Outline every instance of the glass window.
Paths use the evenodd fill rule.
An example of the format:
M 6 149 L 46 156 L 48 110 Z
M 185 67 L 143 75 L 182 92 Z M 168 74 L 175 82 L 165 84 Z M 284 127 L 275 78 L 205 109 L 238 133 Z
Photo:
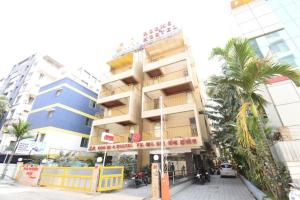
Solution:
M 295 57 L 292 55 L 288 55 L 290 56 L 286 56 L 284 57 L 279 59 L 279 62 L 285 64 L 289 64 L 293 66 L 293 67 L 297 67 L 297 65 L 295 61 Z
M 161 132 L 160 127 L 161 127 L 159 122 L 158 122 L 154 124 L 154 136 L 156 137 L 160 137 L 160 130 Z
M 62 90 L 63 89 L 59 89 L 57 90 L 56 91 L 55 96 L 59 96 L 61 94 Z
M 96 106 L 96 102 L 92 100 L 90 100 L 89 105 L 90 108 L 95 108 Z
M 39 80 L 43 79 L 44 75 L 44 74 L 41 73 L 39 76 Z
M 285 52 L 289 50 L 289 49 L 286 43 L 284 42 L 286 41 L 281 40 L 276 42 L 275 42 L 269 45 L 269 47 L 272 53 L 274 53 Z
M 88 138 L 83 138 L 82 136 L 81 140 L 80 147 L 87 147 L 88 145 L 88 140 L 89 142 Z
M 92 123 L 93 120 L 89 118 L 86 118 L 85 125 L 89 127 L 91 127 Z
M 18 104 L 21 98 L 21 96 L 22 95 L 18 96 L 15 102 L 15 104 Z
M 45 134 L 41 134 L 40 133 L 39 142 L 43 142 L 45 138 Z
M 48 118 L 52 118 L 53 116 L 54 111 L 52 110 L 50 111 L 48 111 L 48 115 L 47 116 Z

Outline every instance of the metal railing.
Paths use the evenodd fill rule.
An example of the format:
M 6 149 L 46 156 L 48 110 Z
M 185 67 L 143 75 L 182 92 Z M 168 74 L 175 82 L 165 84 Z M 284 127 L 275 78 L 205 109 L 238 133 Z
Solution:
M 188 75 L 188 71 L 187 69 L 184 69 L 180 70 L 172 72 L 156 77 L 152 78 L 153 79 L 145 80 L 144 82 L 144 86 L 147 86 L 164 82 L 177 79 L 180 78 L 188 77 L 189 73 Z
M 193 94 L 190 92 L 186 93 L 183 93 L 179 95 L 170 96 L 163 98 L 163 106 L 165 107 L 169 107 L 186 104 L 191 103 L 194 101 L 193 98 Z M 147 98 L 145 102 L 144 110 L 148 110 L 159 109 L 160 107 L 159 99 L 153 99 Z
M 107 89 L 103 89 L 100 93 L 100 97 L 105 97 L 113 95 L 118 94 L 125 92 L 131 91 L 135 86 L 131 85 L 128 85 L 124 86 L 115 88 Z

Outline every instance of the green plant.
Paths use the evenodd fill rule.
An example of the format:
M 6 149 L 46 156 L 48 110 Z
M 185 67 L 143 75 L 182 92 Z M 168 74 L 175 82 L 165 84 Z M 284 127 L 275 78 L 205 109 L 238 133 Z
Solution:
M 224 157 L 229 148 L 230 153 L 229 156 L 241 158 L 246 157 L 241 161 L 235 159 L 244 169 L 248 169 L 245 173 L 262 186 L 265 185 L 266 189 L 272 193 L 277 200 L 284 196 L 283 187 L 284 182 L 281 177 L 279 168 L 277 163 L 273 158 L 269 148 L 270 144 L 267 138 L 266 129 L 264 121 L 264 111 L 263 107 L 267 101 L 259 94 L 259 87 L 266 83 L 268 79 L 273 76 L 280 75 L 286 76 L 297 85 L 300 85 L 300 78 L 298 73 L 290 65 L 286 64 L 277 63 L 268 58 L 257 58 L 247 39 L 233 38 L 227 42 L 224 48 L 213 48 L 211 57 L 216 57 L 225 62 L 223 69 L 223 75 L 219 76 L 213 76 L 210 81 L 215 87 L 214 89 L 220 91 L 220 88 L 226 88 L 228 92 L 234 93 L 239 106 L 238 110 L 234 110 L 237 118 L 231 118 L 231 122 L 234 122 L 234 128 L 230 130 L 230 134 L 235 133 L 235 148 L 230 148 L 221 144 Z M 224 101 L 222 106 L 232 109 Z M 222 128 L 227 128 L 224 126 L 218 130 L 222 132 Z M 229 102 L 231 97 L 226 97 Z M 233 90 L 228 90 L 230 86 Z M 233 108 L 237 107 L 233 103 Z M 253 161 L 248 158 L 254 158 Z M 214 117 L 217 118 L 216 114 Z
M 19 119 L 18 123 L 13 123 L 12 126 L 13 127 L 12 132 L 11 134 L 15 137 L 16 141 L 15 147 L 10 155 L 10 156 L 7 163 L 4 168 L 3 171 L 1 178 L 3 179 L 5 176 L 7 169 L 8 165 L 11 163 L 13 156 L 14 156 L 18 146 L 21 140 L 27 139 L 33 137 L 29 135 L 28 136 L 29 128 L 29 124 L 25 121 L 21 121 L 23 120 Z

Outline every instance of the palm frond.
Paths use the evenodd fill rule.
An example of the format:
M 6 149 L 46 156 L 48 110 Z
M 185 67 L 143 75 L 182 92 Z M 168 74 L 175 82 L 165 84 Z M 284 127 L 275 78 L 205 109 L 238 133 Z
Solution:
M 241 107 L 239 112 L 237 116 L 236 124 L 237 130 L 237 137 L 238 143 L 244 147 L 249 148 L 251 148 L 255 146 L 255 142 L 250 133 L 249 132 L 247 124 L 247 110 L 251 104 L 249 103 L 244 103 Z

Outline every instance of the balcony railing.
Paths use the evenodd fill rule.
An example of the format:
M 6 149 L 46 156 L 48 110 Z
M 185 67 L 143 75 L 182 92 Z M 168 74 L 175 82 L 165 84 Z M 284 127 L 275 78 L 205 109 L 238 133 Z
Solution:
M 105 97 L 121 93 L 126 92 L 127 92 L 133 89 L 135 87 L 132 85 L 127 85 L 125 86 L 120 87 L 109 89 L 103 89 L 100 94 L 101 97 Z
M 117 108 L 109 109 L 105 111 L 103 116 L 100 116 L 100 119 L 114 117 L 123 115 L 127 115 L 129 110 L 128 108 L 128 104 L 126 107 L 115 109 Z
M 145 80 L 144 84 L 145 86 L 149 86 L 154 84 L 158 84 L 164 82 L 177 79 L 182 78 L 188 77 L 188 73 L 187 69 L 183 69 L 181 70 L 177 70 L 179 71 L 172 72 L 156 77 L 152 78 L 148 80 Z
M 163 98 L 163 106 L 165 107 L 169 107 L 186 104 L 194 102 L 193 101 L 193 96 L 191 92 L 187 92 L 189 93 L 185 93 L 178 95 L 171 96 Z M 160 107 L 160 100 L 158 99 L 147 99 L 145 102 L 144 110 L 146 111 L 147 110 L 159 109 Z
M 180 138 L 187 137 L 198 136 L 196 125 L 187 125 L 183 126 L 169 127 L 165 129 L 163 134 L 164 139 Z M 151 130 L 145 130 L 143 133 L 143 140 L 155 140 L 159 138 L 160 138 L 160 128 L 157 129 L 155 128 Z

